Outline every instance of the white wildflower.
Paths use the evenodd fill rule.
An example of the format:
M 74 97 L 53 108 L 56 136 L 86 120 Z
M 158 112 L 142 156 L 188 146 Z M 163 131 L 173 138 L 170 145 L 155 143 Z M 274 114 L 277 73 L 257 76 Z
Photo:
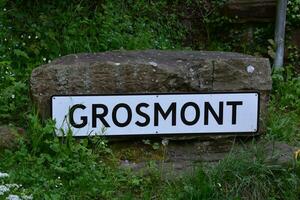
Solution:
M 44 61 L 48 60 L 44 57 L 43 60 Z
M 9 176 L 9 174 L 0 172 L 0 178 L 10 177 Z
M 3 8 L 3 11 L 7 11 L 7 9 L 5 8 Z
M 9 189 L 14 188 L 18 189 L 19 188 L 22 186 L 14 183 L 12 184 L 6 184 L 5 186 L 9 188 Z
M 25 200 L 32 200 L 33 198 L 33 196 L 31 195 L 22 195 L 22 199 Z
M 6 192 L 10 191 L 10 190 L 7 186 L 3 185 L 0 185 L 0 197 L 2 195 Z
M 29 34 L 28 39 L 31 39 L 31 36 Z
M 10 200 L 21 200 L 21 198 L 17 195 L 13 195 L 11 194 L 5 199 Z
M 48 60 L 48 63 L 51 63 L 51 60 Z
M 35 39 L 38 39 L 38 36 L 36 34 Z

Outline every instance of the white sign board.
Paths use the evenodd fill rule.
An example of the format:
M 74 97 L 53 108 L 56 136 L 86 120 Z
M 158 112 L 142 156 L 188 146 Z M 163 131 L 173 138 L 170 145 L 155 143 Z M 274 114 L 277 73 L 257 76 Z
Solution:
M 68 96 L 52 96 L 52 119 L 56 120 L 57 135 L 62 136 L 68 129 L 72 130 L 74 136 L 102 135 L 115 136 L 144 135 L 201 134 L 213 134 L 234 133 L 238 134 L 245 133 L 256 133 L 258 129 L 259 111 L 259 94 L 255 92 L 245 92 L 241 93 L 211 93 L 207 94 L 199 93 L 167 94 L 132 94 L 110 95 Z

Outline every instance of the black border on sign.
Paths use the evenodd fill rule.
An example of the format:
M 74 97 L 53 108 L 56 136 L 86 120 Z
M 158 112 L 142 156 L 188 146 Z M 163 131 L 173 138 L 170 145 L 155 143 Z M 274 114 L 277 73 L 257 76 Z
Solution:
M 165 92 L 161 93 L 126 93 L 120 94 L 116 93 L 108 94 L 110 93 L 98 94 L 79 94 L 57 95 L 52 95 L 51 98 L 50 110 L 51 114 L 51 119 L 53 119 L 53 98 L 56 97 L 80 96 L 124 96 L 145 95 L 177 95 L 206 94 L 243 94 L 256 93 L 258 97 L 257 118 L 257 128 L 255 132 L 251 131 L 247 132 L 222 132 L 200 133 L 175 133 L 161 134 L 157 133 L 145 134 L 141 134 L 119 135 L 89 135 L 92 136 L 103 136 L 112 138 L 116 137 L 120 138 L 145 137 L 163 137 L 192 136 L 220 136 L 224 135 L 224 136 L 228 135 L 237 136 L 253 136 L 258 135 L 259 130 L 260 112 L 260 93 L 257 91 L 214 91 L 210 92 L 181 92 L 169 93 Z M 74 136 L 78 138 L 88 137 L 88 135 L 86 136 Z M 59 136 L 57 137 L 61 137 L 63 136 Z

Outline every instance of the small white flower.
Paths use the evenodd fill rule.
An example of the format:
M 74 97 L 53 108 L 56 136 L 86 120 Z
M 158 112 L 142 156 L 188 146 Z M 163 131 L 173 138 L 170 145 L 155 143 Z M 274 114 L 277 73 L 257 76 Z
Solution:
M 22 195 L 22 199 L 25 200 L 32 200 L 33 198 L 33 196 L 31 195 Z
M 17 195 L 13 195 L 11 194 L 5 199 L 10 200 L 21 200 L 21 198 Z
M 24 42 L 21 44 L 24 46 L 27 44 Z
M 48 60 L 44 57 L 43 60 L 44 61 Z
M 0 185 L 0 196 L 9 191 L 11 190 L 7 187 L 8 186 L 3 185 Z
M 15 97 L 14 93 L 13 95 L 12 93 L 11 98 L 14 99 Z
M 7 9 L 5 8 L 3 8 L 3 11 L 7 11 Z
M 48 63 L 51 63 L 51 60 L 48 60 Z
M 38 36 L 36 34 L 35 39 L 38 39 Z
M 5 38 L 4 41 L 7 41 L 7 38 Z
M 29 34 L 28 39 L 31 39 L 31 36 Z
M 9 177 L 9 174 L 0 172 L 0 178 L 4 178 Z
M 25 37 L 23 36 L 25 35 L 21 35 L 21 38 Z
M 17 189 L 21 187 L 22 186 L 14 183 L 12 184 L 6 184 L 5 186 L 9 188 L 9 189 L 13 188 L 17 188 Z

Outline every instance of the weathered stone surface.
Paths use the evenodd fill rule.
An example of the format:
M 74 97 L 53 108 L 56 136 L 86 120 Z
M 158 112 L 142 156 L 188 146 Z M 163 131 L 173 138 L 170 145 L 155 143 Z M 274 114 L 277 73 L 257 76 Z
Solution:
M 259 155 L 259 159 L 263 162 L 270 165 L 279 165 L 285 167 L 289 167 L 293 165 L 295 161 L 294 158 L 294 152 L 299 148 L 280 142 L 272 142 L 263 140 L 255 142 L 251 141 L 249 142 L 232 139 L 228 139 L 220 138 L 222 139 L 205 140 L 207 141 L 199 140 L 195 140 L 187 142 L 179 141 L 170 141 L 169 145 L 165 147 L 163 159 L 154 161 L 156 169 L 161 170 L 162 174 L 166 176 L 166 178 L 172 178 L 174 174 L 179 175 L 183 173 L 192 172 L 198 166 L 215 166 L 226 157 L 230 156 L 233 158 L 237 157 L 237 159 L 246 159 L 253 160 L 258 159 L 255 157 Z M 137 161 L 128 159 L 120 161 L 120 166 L 123 167 L 128 168 L 136 172 L 140 172 L 142 171 L 147 173 L 147 169 L 149 160 L 141 160 Z
M 267 156 L 267 161 L 276 164 L 289 166 L 295 161 L 294 157 L 295 155 L 295 151 L 299 150 L 299 147 L 292 146 L 284 143 L 278 142 L 270 142 L 265 145 L 265 152 Z
M 84 94 L 123 93 L 174 92 L 229 91 L 236 91 L 255 90 L 261 92 L 261 112 L 263 118 L 265 113 L 268 99 L 268 94 L 271 89 L 271 71 L 268 59 L 255 57 L 236 53 L 193 51 L 168 51 L 149 50 L 145 51 L 118 51 L 89 54 L 82 54 L 70 55 L 59 58 L 48 64 L 39 67 L 33 70 L 31 78 L 31 91 L 32 97 L 43 117 L 49 117 L 50 113 L 50 99 L 51 95 Z
M 18 131 L 14 130 L 8 126 L 6 125 L 1 125 L 0 128 L 0 150 L 9 148 L 10 149 L 14 148 L 16 145 L 17 144 L 16 137 Z
M 225 5 L 224 10 L 225 14 L 231 17 L 238 17 L 237 23 L 247 22 L 264 22 L 275 21 L 276 9 L 276 0 L 231 0 Z

